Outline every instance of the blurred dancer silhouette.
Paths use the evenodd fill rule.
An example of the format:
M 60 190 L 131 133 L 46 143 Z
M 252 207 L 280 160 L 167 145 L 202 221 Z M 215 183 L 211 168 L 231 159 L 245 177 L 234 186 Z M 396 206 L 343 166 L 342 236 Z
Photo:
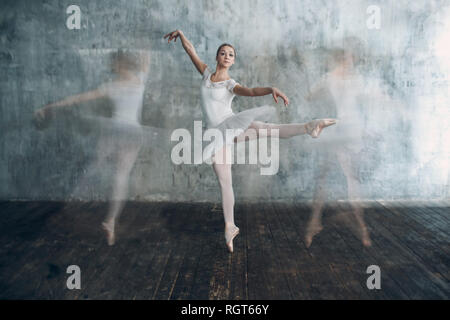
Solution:
M 322 160 L 316 183 L 311 217 L 306 228 L 305 243 L 308 248 L 311 244 L 314 237 L 323 229 L 322 222 L 322 213 L 326 192 L 325 184 L 327 175 L 335 161 L 339 164 L 345 176 L 347 184 L 347 193 L 349 200 L 359 198 L 361 186 L 358 175 L 358 164 L 360 153 L 364 146 L 363 138 L 365 129 L 363 116 L 360 110 L 360 103 L 359 96 L 363 93 L 365 84 L 364 79 L 355 66 L 360 61 L 356 51 L 358 42 L 353 38 L 349 38 L 345 40 L 349 45 L 344 49 L 333 49 L 331 56 L 331 71 L 327 73 L 324 80 L 313 87 L 306 99 L 310 101 L 318 98 L 326 89 L 330 93 L 336 106 L 338 125 L 329 129 L 329 135 L 322 140 L 326 154 Z M 350 200 L 353 215 L 357 223 L 358 232 L 364 246 L 371 246 L 371 240 L 363 216 L 363 207 Z
M 145 138 L 147 143 L 148 131 L 142 127 L 140 122 L 145 84 L 147 79 L 150 59 L 148 52 L 140 52 L 119 50 L 113 54 L 111 67 L 115 77 L 113 81 L 103 84 L 94 90 L 68 97 L 64 99 L 47 105 L 35 112 L 35 122 L 38 127 L 43 127 L 51 118 L 56 109 L 60 110 L 81 103 L 102 98 L 110 98 L 112 109 L 112 118 L 96 117 L 84 117 L 93 126 L 100 129 L 100 135 L 97 146 L 96 160 L 90 164 L 82 181 L 77 188 L 82 190 L 86 187 L 88 176 L 99 172 L 107 159 L 112 159 L 115 165 L 111 198 L 106 218 L 102 224 L 102 228 L 106 231 L 108 244 L 113 245 L 115 241 L 115 229 L 116 223 L 124 206 L 128 191 L 129 177 Z

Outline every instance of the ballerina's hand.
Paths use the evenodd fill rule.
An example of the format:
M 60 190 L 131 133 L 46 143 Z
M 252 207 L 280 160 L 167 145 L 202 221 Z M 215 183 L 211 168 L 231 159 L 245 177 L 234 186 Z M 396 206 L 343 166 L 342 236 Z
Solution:
M 51 112 L 49 107 L 44 107 L 40 109 L 39 109 L 34 112 L 34 117 L 33 121 L 35 125 L 38 129 L 42 129 L 46 127 L 46 124 L 47 126 L 50 119 L 51 121 Z
M 180 37 L 182 33 L 182 31 L 180 30 L 176 30 L 174 31 L 169 33 L 164 36 L 164 38 L 165 40 L 168 36 L 169 40 L 168 38 L 168 42 L 169 44 L 171 40 L 174 40 L 176 42 L 177 37 Z
M 276 98 L 280 97 L 284 101 L 284 105 L 287 106 L 289 104 L 289 100 L 285 94 L 278 89 L 276 88 L 272 88 L 272 94 L 274 99 L 276 103 L 278 103 L 278 99 Z

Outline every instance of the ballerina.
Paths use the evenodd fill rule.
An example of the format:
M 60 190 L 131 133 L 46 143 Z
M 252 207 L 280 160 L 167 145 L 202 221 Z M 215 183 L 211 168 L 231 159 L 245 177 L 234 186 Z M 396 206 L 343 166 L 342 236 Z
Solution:
M 347 193 L 348 199 L 359 199 L 361 187 L 356 166 L 360 159 L 359 155 L 364 147 L 364 135 L 367 129 L 364 125 L 363 115 L 359 109 L 358 98 L 364 91 L 364 80 L 355 65 L 355 51 L 351 49 L 354 38 L 343 39 L 348 43 L 346 49 L 336 49 L 332 51 L 331 62 L 331 71 L 327 73 L 323 80 L 313 87 L 305 100 L 310 101 L 317 99 L 323 90 L 328 90 L 335 101 L 340 126 L 330 129 L 334 133 L 322 141 L 324 147 L 320 150 L 326 153 L 324 161 L 318 165 L 320 169 L 317 177 L 313 203 L 312 214 L 306 228 L 305 241 L 306 247 L 310 247 L 315 236 L 323 230 L 322 221 L 323 206 L 326 193 L 325 187 L 325 179 L 331 168 L 333 162 L 337 162 L 341 168 L 347 183 Z M 364 219 L 364 211 L 361 205 L 351 201 L 351 212 L 356 221 L 359 234 L 363 245 L 368 247 L 372 244 L 369 232 Z
M 234 221 L 234 196 L 232 186 L 232 179 L 231 164 L 224 160 L 230 152 L 230 146 L 250 136 L 249 131 L 256 132 L 256 138 L 270 136 L 273 130 L 277 132 L 279 138 L 288 138 L 299 135 L 308 134 L 316 139 L 325 127 L 335 124 L 335 119 L 324 119 L 316 120 L 306 123 L 280 124 L 266 123 L 260 120 L 271 118 L 275 114 L 276 108 L 268 106 L 254 108 L 235 114 L 231 108 L 231 103 L 235 95 L 253 97 L 259 96 L 272 95 L 275 102 L 278 103 L 278 98 L 282 99 L 286 107 L 290 101 L 283 92 L 274 87 L 262 87 L 248 88 L 239 84 L 229 76 L 228 71 L 235 62 L 236 52 L 232 45 L 225 43 L 218 48 L 216 55 L 216 69 L 213 73 L 204 62 L 199 58 L 194 47 L 181 30 L 176 30 L 165 35 L 164 39 L 168 38 L 168 43 L 179 38 L 185 51 L 198 71 L 203 77 L 201 89 L 202 109 L 208 128 L 216 128 L 224 132 L 228 129 L 241 129 L 240 133 L 236 130 L 236 135 L 230 140 L 218 141 L 220 148 L 211 148 L 210 154 L 214 171 L 217 177 L 221 190 L 222 203 L 225 225 L 225 239 L 229 252 L 233 252 L 233 239 L 239 234 L 239 230 Z
M 123 209 L 128 191 L 129 177 L 145 138 L 147 144 L 154 136 L 151 128 L 142 126 L 140 122 L 144 91 L 149 67 L 149 54 L 140 52 L 137 57 L 128 52 L 120 50 L 112 56 L 112 71 L 117 76 L 115 80 L 104 84 L 94 90 L 75 95 L 47 105 L 35 111 L 35 123 L 40 128 L 53 117 L 54 112 L 81 103 L 102 98 L 109 98 L 112 103 L 113 110 L 111 119 L 99 117 L 84 117 L 91 125 L 102 129 L 97 145 L 97 160 L 91 163 L 82 182 L 86 182 L 88 175 L 93 173 L 97 167 L 103 166 L 107 158 L 111 157 L 115 162 L 117 170 L 114 175 L 113 180 L 112 198 L 109 204 L 108 213 L 101 227 L 106 231 L 108 245 L 113 245 L 115 241 L 115 225 Z M 79 183 L 78 189 L 86 188 L 85 183 Z

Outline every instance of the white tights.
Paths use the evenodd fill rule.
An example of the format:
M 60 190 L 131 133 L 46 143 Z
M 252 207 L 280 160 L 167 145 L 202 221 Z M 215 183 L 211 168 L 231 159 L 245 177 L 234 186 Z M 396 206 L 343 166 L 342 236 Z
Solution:
M 234 195 L 232 185 L 232 179 L 231 164 L 221 164 L 213 163 L 213 167 L 218 179 L 221 189 L 222 205 L 225 223 L 226 226 L 235 226 L 234 219 Z
M 248 131 L 252 130 L 256 130 L 257 137 L 271 136 L 274 129 L 278 130 L 279 137 L 284 139 L 293 137 L 298 135 L 302 135 L 308 133 L 308 123 L 298 124 L 297 123 L 291 124 L 280 124 L 266 123 L 259 121 L 255 121 L 250 124 L 249 128 L 240 135 L 236 137 L 235 142 L 240 141 L 246 136 L 252 136 L 248 135 Z
M 223 159 L 222 164 L 218 164 L 214 160 L 213 167 L 219 182 L 221 189 L 222 205 L 225 223 L 226 226 L 234 226 L 234 202 L 235 204 L 234 194 L 232 186 L 232 177 L 231 164 L 227 164 L 226 158 L 226 153 L 230 152 L 230 146 L 227 146 L 215 154 L 214 158 L 216 159 L 220 157 Z M 235 142 L 245 140 L 245 136 L 252 137 L 252 135 L 248 135 L 248 130 L 251 129 L 255 130 L 257 134 L 256 138 L 264 136 L 271 136 L 272 132 L 272 129 L 279 129 L 279 138 L 289 138 L 294 136 L 306 134 L 308 131 L 307 123 L 303 124 L 276 124 L 254 121 L 245 132 L 235 138 Z M 267 132 L 259 131 L 266 128 Z

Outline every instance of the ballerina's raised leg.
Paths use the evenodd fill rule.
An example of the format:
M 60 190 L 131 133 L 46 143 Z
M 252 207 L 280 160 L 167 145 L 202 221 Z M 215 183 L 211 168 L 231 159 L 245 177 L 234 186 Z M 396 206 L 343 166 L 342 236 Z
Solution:
M 319 119 L 304 123 L 279 124 L 260 122 L 262 121 L 255 121 L 250 124 L 249 129 L 256 130 L 257 137 L 264 136 L 271 136 L 271 130 L 277 129 L 279 137 L 285 139 L 300 135 L 308 134 L 314 138 L 318 138 L 323 129 L 336 123 L 336 119 Z M 242 134 L 235 139 L 235 142 L 241 141 L 241 138 L 250 137 L 245 130 Z M 265 131 L 261 131 L 261 129 L 265 129 Z
M 105 230 L 108 244 L 112 246 L 115 242 L 115 226 L 124 206 L 128 192 L 128 186 L 130 174 L 139 153 L 142 144 L 129 143 L 127 148 L 124 144 L 118 145 L 121 147 L 121 151 L 117 155 L 117 172 L 114 181 L 112 199 L 109 204 L 108 214 L 101 227 Z
M 226 158 L 226 153 L 231 151 L 229 146 L 223 148 L 215 154 L 213 162 L 213 167 L 219 182 L 221 190 L 223 212 L 225 223 L 225 240 L 229 251 L 233 253 L 233 240 L 239 233 L 239 228 L 235 225 L 234 218 L 234 206 L 235 200 L 232 185 L 232 177 L 231 164 L 227 163 Z M 273 128 L 279 131 L 279 138 L 289 138 L 300 135 L 308 134 L 315 138 L 319 136 L 323 128 L 337 123 L 334 119 L 321 119 L 302 124 L 276 124 L 257 121 L 252 122 L 248 129 L 240 135 L 236 137 L 235 142 L 243 141 L 247 137 L 252 137 L 252 135 L 248 135 L 248 130 L 256 130 L 256 137 L 271 136 Z M 218 164 L 217 159 L 223 160 Z

